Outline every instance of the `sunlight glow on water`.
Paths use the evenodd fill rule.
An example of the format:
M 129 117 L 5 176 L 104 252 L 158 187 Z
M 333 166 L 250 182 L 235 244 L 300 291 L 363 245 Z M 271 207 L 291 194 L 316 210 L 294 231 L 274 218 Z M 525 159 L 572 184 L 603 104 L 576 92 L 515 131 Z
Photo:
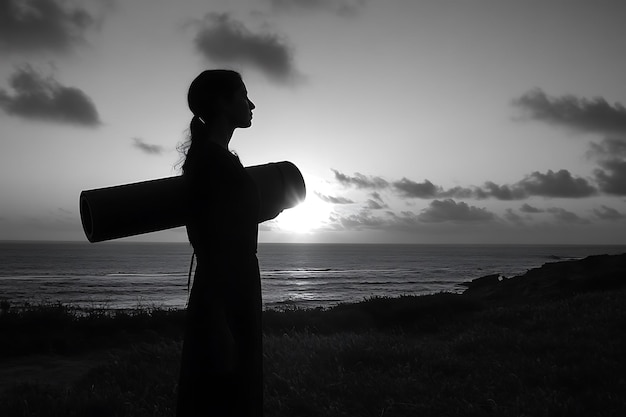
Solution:
M 283 306 L 324 307 L 343 302 L 354 302 L 375 296 L 417 295 L 443 291 L 460 292 L 465 288 L 458 284 L 485 275 L 498 273 L 508 277 L 521 274 L 544 263 L 579 258 L 594 254 L 626 252 L 626 246 L 551 246 L 381 245 L 279 244 L 260 244 L 258 256 L 261 270 L 264 306 L 270 308 Z M 63 243 L 6 243 L 0 243 L 0 298 L 15 304 L 45 302 L 61 302 L 89 308 L 122 308 L 151 307 L 184 308 L 187 300 L 187 276 L 191 252 L 188 243 L 135 243 L 111 244 Z

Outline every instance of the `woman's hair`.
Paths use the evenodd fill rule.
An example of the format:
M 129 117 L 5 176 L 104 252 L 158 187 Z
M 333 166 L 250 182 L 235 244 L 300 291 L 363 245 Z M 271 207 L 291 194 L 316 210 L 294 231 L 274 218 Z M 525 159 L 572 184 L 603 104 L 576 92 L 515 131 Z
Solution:
M 222 69 L 204 70 L 197 76 L 190 85 L 187 97 L 189 108 L 193 114 L 189 129 L 189 136 L 186 142 L 179 146 L 179 150 L 182 154 L 184 159 L 182 170 L 184 175 L 195 164 L 202 154 L 200 150 L 203 146 L 203 139 L 207 128 L 215 119 L 221 110 L 219 106 L 221 99 L 229 99 L 243 84 L 241 75 L 235 71 Z

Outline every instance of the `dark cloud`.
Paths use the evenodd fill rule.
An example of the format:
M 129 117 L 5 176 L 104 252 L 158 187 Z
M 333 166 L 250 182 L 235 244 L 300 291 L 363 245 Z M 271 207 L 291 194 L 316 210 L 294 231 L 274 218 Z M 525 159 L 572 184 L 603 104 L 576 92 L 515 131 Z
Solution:
M 522 189 L 529 195 L 536 196 L 566 198 L 579 198 L 592 196 L 598 192 L 587 180 L 580 178 L 574 178 L 569 171 L 563 169 L 556 172 L 550 170 L 545 174 L 538 172 L 534 172 L 515 185 Z
M 9 78 L 9 84 L 14 91 L 13 96 L 4 90 L 0 89 L 0 108 L 7 114 L 29 119 L 42 120 L 88 126 L 97 126 L 101 124 L 98 113 L 91 99 L 81 90 L 77 88 L 64 86 L 51 77 L 44 78 L 31 67 L 27 65 L 17 69 L 15 73 Z
M 390 224 L 392 229 L 404 231 L 408 229 L 414 229 L 420 226 L 421 221 L 420 220 L 419 215 L 411 211 L 400 211 L 399 215 L 393 212 L 389 211 L 386 212 L 390 219 Z
M 374 200 L 382 204 L 384 204 L 384 201 L 381 196 L 378 192 L 373 192 L 369 194 Z
M 609 194 L 622 196 L 626 195 L 626 140 L 621 140 L 621 138 L 607 138 L 599 144 L 593 143 L 589 152 L 589 155 L 598 159 L 599 168 L 594 171 L 595 176 L 599 189 L 605 193 Z
M 476 187 L 472 189 L 459 187 L 440 193 L 440 196 L 448 196 L 456 198 L 473 198 L 481 200 L 491 198 L 507 201 L 512 200 L 520 200 L 533 196 L 537 196 L 557 198 L 580 198 L 592 196 L 597 193 L 596 188 L 592 185 L 586 179 L 578 177 L 573 177 L 569 171 L 563 169 L 556 172 L 549 170 L 544 174 L 536 171 L 528 175 L 523 179 L 512 185 L 500 185 L 488 180 L 481 189 Z
M 147 154 L 155 155 L 159 155 L 164 152 L 164 148 L 160 145 L 150 144 L 146 143 L 143 139 L 135 137 L 131 140 L 133 140 L 133 146 Z
M 626 195 L 626 159 L 619 159 L 615 158 L 600 162 L 602 169 L 596 169 L 594 172 L 599 187 L 604 193 L 622 196 Z
M 388 208 L 388 205 L 384 204 L 381 204 L 380 202 L 373 199 L 368 199 L 366 202 L 366 208 L 372 210 L 378 210 Z
M 347 215 L 343 215 L 336 213 L 332 214 L 329 219 L 335 230 L 362 230 L 366 229 L 373 230 L 388 230 L 405 231 L 419 227 L 420 223 L 416 214 L 412 212 L 405 212 L 395 213 L 391 211 L 387 211 L 374 215 L 367 209 L 363 209 L 359 213 Z
M 534 214 L 538 213 L 542 213 L 545 211 L 544 210 L 537 208 L 525 203 L 520 207 L 520 211 L 524 213 Z
M 559 98 L 549 97 L 540 89 L 535 89 L 514 100 L 514 104 L 527 111 L 531 118 L 538 120 L 571 128 L 582 131 L 599 133 L 608 136 L 599 144 L 593 142 L 587 155 L 598 159 L 599 168 L 594 171 L 595 178 L 599 190 L 607 194 L 620 195 L 626 195 L 626 107 L 619 103 L 611 105 L 604 98 L 595 98 L 591 100 L 568 95 Z M 560 197 L 586 197 L 595 193 L 592 186 L 585 180 L 580 178 L 574 180 L 565 176 L 563 170 L 558 172 L 554 178 L 538 178 L 535 173 L 530 176 L 531 183 L 521 184 L 533 188 L 532 182 L 538 182 L 535 191 L 551 193 L 548 186 L 551 181 L 555 186 L 560 180 L 560 189 L 565 195 L 550 195 Z M 539 192 L 535 195 L 544 195 Z
M 401 180 L 393 183 L 393 185 L 403 196 L 411 198 L 432 198 L 436 196 L 440 191 L 440 187 L 436 186 L 428 180 L 418 183 L 410 180 L 406 178 L 402 178 Z
M 333 204 L 352 204 L 355 202 L 354 201 L 344 197 L 336 197 L 324 195 L 318 192 L 314 192 L 322 201 Z
M 358 14 L 365 5 L 367 0 L 266 0 L 270 2 L 274 10 L 280 11 L 297 12 L 316 12 L 320 11 L 333 13 L 345 17 L 350 17 Z
M 451 200 L 441 201 L 435 200 L 419 214 L 409 211 L 394 212 L 390 210 L 374 213 L 369 209 L 362 209 L 359 213 L 347 214 L 334 213 L 329 217 L 331 228 L 335 230 L 369 230 L 406 232 L 419 230 L 430 225 L 437 227 L 446 223 L 457 226 L 461 224 L 474 225 L 496 220 L 496 216 L 487 210 L 471 206 L 461 202 L 457 204 Z
M 381 196 L 378 192 L 374 192 L 370 193 L 371 198 L 366 201 L 366 206 L 365 204 L 366 209 L 374 210 L 387 209 L 389 208 L 388 204 L 386 204 Z
M 511 222 L 519 225 L 524 224 L 524 220 L 523 217 L 514 212 L 512 209 L 508 208 L 505 212 L 504 217 L 507 220 Z
M 484 184 L 483 188 L 474 190 L 473 197 L 478 199 L 493 198 L 500 200 L 519 200 L 534 196 L 538 196 L 556 198 L 582 198 L 591 196 L 597 193 L 596 188 L 592 185 L 586 179 L 578 177 L 573 177 L 569 171 L 563 169 L 556 172 L 549 170 L 544 174 L 536 171 L 530 174 L 520 181 L 512 185 L 500 185 L 489 181 Z
M 486 182 L 483 189 L 479 193 L 480 199 L 491 197 L 500 200 L 517 200 L 522 199 L 527 197 L 527 193 L 522 187 L 516 186 L 511 187 L 507 185 L 498 185 L 492 182 Z
M 527 112 L 531 118 L 553 124 L 567 127 L 582 131 L 607 134 L 626 133 L 626 109 L 621 103 L 610 104 L 603 98 L 586 99 L 568 95 L 561 97 L 549 97 L 540 89 L 533 89 L 512 102 Z
M 598 218 L 605 220 L 620 220 L 626 218 L 626 215 L 613 208 L 603 205 L 599 208 L 592 211 Z
M 389 187 L 389 183 L 385 180 L 379 177 L 370 176 L 366 176 L 362 174 L 356 172 L 354 176 L 349 176 L 342 173 L 338 171 L 333 169 L 335 175 L 335 179 L 341 184 L 345 186 L 353 186 L 360 189 L 384 189 Z
M 76 46 L 85 42 L 85 32 L 98 24 L 97 19 L 84 9 L 67 7 L 65 2 L 57 0 L 0 0 L 0 51 L 17 52 L 35 52 L 42 51 L 67 52 Z
M 199 29 L 194 41 L 197 50 L 209 60 L 224 64 L 238 64 L 249 65 L 259 70 L 272 80 L 284 83 L 291 83 L 297 79 L 297 73 L 293 63 L 292 51 L 279 36 L 269 33 L 253 33 L 240 22 L 234 19 L 227 13 L 208 13 L 198 24 Z
M 548 208 L 546 211 L 554 216 L 554 218 L 561 222 L 565 223 L 576 224 L 588 224 L 589 221 L 580 217 L 576 214 L 565 209 L 561 208 L 555 208 Z
M 495 220 L 495 215 L 484 208 L 479 208 L 474 206 L 470 206 L 463 202 L 458 203 L 451 199 L 444 200 L 435 200 L 430 203 L 429 207 L 425 209 L 418 215 L 418 219 L 423 222 L 433 223 L 434 222 L 444 222 L 448 221 L 457 222 L 485 222 Z
M 587 156 L 591 158 L 605 159 L 610 158 L 626 158 L 626 135 L 624 138 L 618 137 L 609 137 L 598 143 L 591 143 Z
M 545 173 L 533 172 L 520 181 L 512 185 L 500 185 L 490 181 L 486 182 L 482 187 L 456 187 L 446 190 L 427 180 L 416 182 L 406 178 L 390 183 L 380 177 L 368 176 L 358 173 L 353 176 L 348 176 L 334 169 L 335 179 L 344 186 L 351 186 L 362 189 L 382 189 L 391 188 L 404 198 L 416 198 L 427 199 L 431 198 L 450 199 L 475 199 L 479 200 L 492 198 L 499 200 L 519 200 L 534 196 L 561 198 L 580 198 L 592 196 L 598 192 L 590 182 L 583 178 L 573 176 L 569 171 L 563 169 L 556 172 L 549 170 Z M 622 168 L 606 163 L 614 171 Z M 607 177 L 606 181 L 611 183 L 611 178 Z
M 477 188 L 469 188 L 461 187 L 457 186 L 447 190 L 443 190 L 438 193 L 436 197 L 443 198 L 470 199 L 470 198 L 483 199 L 489 198 L 489 195 L 484 191 Z
M 383 228 L 389 226 L 389 221 L 379 216 L 373 216 L 366 210 L 364 210 L 359 213 L 345 216 L 334 215 L 330 217 L 331 222 L 333 222 L 338 225 L 341 229 L 348 230 L 374 229 Z

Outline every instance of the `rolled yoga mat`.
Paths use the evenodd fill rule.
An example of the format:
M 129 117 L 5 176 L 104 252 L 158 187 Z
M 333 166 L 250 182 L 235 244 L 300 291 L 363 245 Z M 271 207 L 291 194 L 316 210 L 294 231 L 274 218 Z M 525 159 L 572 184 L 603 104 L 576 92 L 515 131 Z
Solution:
M 186 189 L 185 182 L 181 176 L 82 191 L 79 200 L 80 214 L 84 232 L 88 240 L 93 243 L 178 227 L 186 224 L 186 209 L 184 205 Z M 258 187 L 260 202 L 260 210 L 259 223 L 274 218 L 283 210 L 293 207 L 305 199 L 306 193 L 304 180 L 298 168 L 290 162 L 285 161 L 247 167 L 245 168 Z

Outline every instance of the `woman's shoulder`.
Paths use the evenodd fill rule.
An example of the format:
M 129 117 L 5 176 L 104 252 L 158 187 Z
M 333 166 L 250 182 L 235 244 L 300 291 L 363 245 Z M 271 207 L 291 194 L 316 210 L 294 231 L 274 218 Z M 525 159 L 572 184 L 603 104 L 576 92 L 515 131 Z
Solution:
M 188 178 L 221 177 L 227 177 L 236 175 L 244 169 L 238 157 L 218 145 L 210 145 L 203 150 L 202 155 L 190 169 L 186 173 Z
M 239 158 L 236 154 L 227 149 L 226 149 L 219 145 L 212 142 L 209 142 L 206 147 L 206 151 L 207 157 L 220 162 L 227 164 L 233 164 L 236 166 L 241 165 Z

